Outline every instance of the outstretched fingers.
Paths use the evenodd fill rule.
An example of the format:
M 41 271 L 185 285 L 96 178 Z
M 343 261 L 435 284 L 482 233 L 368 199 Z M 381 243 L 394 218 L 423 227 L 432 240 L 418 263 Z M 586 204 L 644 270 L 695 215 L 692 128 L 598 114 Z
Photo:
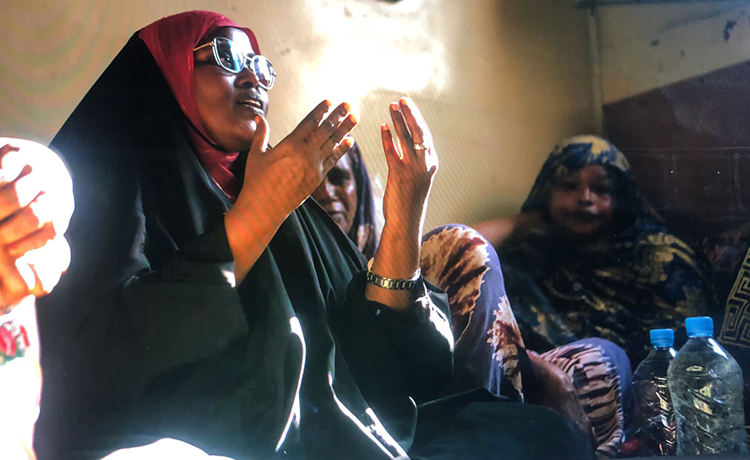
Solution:
M 403 114 L 401 112 L 398 104 L 392 103 L 389 107 L 394 130 L 400 147 L 401 157 L 407 161 L 414 153 L 413 143 L 414 143 L 406 125 Z
M 324 100 L 317 105 L 298 125 L 290 134 L 288 137 L 298 141 L 303 142 L 307 140 L 313 132 L 317 129 L 328 112 L 330 111 L 332 104 L 329 100 Z
M 325 176 L 339 160 L 344 155 L 350 150 L 354 143 L 354 139 L 346 135 L 332 150 L 321 163 L 321 177 L 325 177 Z
M 351 106 L 347 103 L 342 103 L 333 110 L 326 118 L 321 121 L 319 126 L 311 133 L 307 141 L 311 147 L 325 150 L 326 148 L 330 151 L 344 136 L 341 136 L 333 142 L 324 147 L 327 141 L 337 135 L 337 131 L 342 125 L 349 126 L 347 133 L 355 126 L 357 122 L 356 117 L 350 119 Z
M 384 154 L 390 171 L 393 169 L 401 159 L 394 141 L 393 135 L 389 126 L 386 122 L 381 125 L 381 138 Z
M 427 124 L 418 108 L 411 99 L 404 97 L 399 100 L 399 107 L 403 116 L 406 125 L 410 133 L 414 143 L 427 143 L 431 142 L 431 136 Z
M 335 131 L 326 139 L 321 148 L 322 155 L 327 157 L 349 134 L 358 123 L 359 121 L 356 115 L 349 113 L 340 123 Z

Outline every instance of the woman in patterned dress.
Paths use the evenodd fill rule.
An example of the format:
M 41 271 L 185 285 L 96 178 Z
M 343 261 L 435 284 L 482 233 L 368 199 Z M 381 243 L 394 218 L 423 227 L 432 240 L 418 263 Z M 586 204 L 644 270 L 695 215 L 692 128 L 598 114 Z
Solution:
M 496 252 L 486 239 L 473 229 L 462 225 L 453 224 L 434 229 L 423 236 L 420 266 L 426 279 L 445 290 L 449 297 L 451 324 L 455 342 L 454 359 L 455 372 L 453 382 L 444 392 L 448 394 L 479 388 L 517 400 L 540 404 L 554 409 L 570 417 L 584 430 L 593 432 L 599 458 L 610 458 L 615 456 L 623 441 L 627 415 L 628 420 L 633 401 L 630 389 L 630 362 L 620 348 L 604 340 L 582 340 L 540 355 L 527 350 L 505 290 L 504 278 Z M 331 216 L 340 229 L 350 237 L 367 258 L 372 258 L 376 253 L 380 228 L 378 204 L 360 149 L 357 142 L 330 172 L 312 195 Z
M 703 263 L 686 243 L 670 233 L 654 210 L 640 196 L 627 160 L 621 152 L 606 140 L 593 136 L 579 136 L 564 141 L 550 154 L 518 216 L 482 223 L 476 227 L 497 249 L 503 264 L 510 298 L 525 341 L 533 349 L 548 349 L 588 337 L 599 337 L 610 341 L 625 349 L 633 365 L 637 365 L 649 352 L 648 330 L 655 328 L 674 328 L 684 340 L 684 318 L 712 313 L 714 299 Z

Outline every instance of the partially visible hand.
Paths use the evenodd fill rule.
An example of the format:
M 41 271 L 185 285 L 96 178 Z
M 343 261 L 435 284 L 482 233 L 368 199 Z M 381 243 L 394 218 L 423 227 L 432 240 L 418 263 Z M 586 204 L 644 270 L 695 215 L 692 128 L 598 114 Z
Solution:
M 402 98 L 398 103 L 390 104 L 390 112 L 398 144 L 396 145 L 391 129 L 386 123 L 381 126 L 381 136 L 388 167 L 388 175 L 383 205 L 386 224 L 395 222 L 399 225 L 409 225 L 423 221 L 429 195 L 435 174 L 438 169 L 438 157 L 429 128 L 414 102 L 407 98 Z
M 572 378 L 561 369 L 544 359 L 533 351 L 527 351 L 534 370 L 534 377 L 539 385 L 534 388 L 528 388 L 525 395 L 527 402 L 544 406 L 570 418 L 590 439 L 593 444 L 593 433 L 591 424 L 584 412 L 575 390 Z
M 263 195 L 262 199 L 272 201 L 279 210 L 290 213 L 306 200 L 340 158 L 351 148 L 353 141 L 348 135 L 358 122 L 357 117 L 351 113 L 349 104 L 343 102 L 329 114 L 331 104 L 327 100 L 322 102 L 306 116 L 296 128 L 272 149 L 267 149 L 269 132 L 267 121 L 261 117 L 257 117 L 257 129 L 248 157 L 243 188 L 236 204 L 242 206 L 244 200 L 259 200 L 259 194 Z
M 69 223 L 74 207 L 71 178 L 60 158 L 44 146 L 26 140 L 0 138 L 0 212 L 0 314 L 28 295 L 40 296 L 51 292 L 70 263 L 70 249 L 63 235 Z

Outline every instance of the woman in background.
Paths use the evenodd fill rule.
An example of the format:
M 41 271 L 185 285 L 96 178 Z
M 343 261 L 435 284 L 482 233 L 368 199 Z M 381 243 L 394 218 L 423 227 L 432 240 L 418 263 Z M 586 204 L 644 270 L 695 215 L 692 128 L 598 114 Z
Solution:
M 605 340 L 595 339 L 582 340 L 540 355 L 526 349 L 515 319 L 513 308 L 506 295 L 502 269 L 495 252 L 485 239 L 471 228 L 453 224 L 433 229 L 423 237 L 420 264 L 424 277 L 448 293 L 455 347 L 453 391 L 462 391 L 478 387 L 522 401 L 540 404 L 552 408 L 574 420 L 586 432 L 594 431 L 598 458 L 613 458 L 620 448 L 633 406 L 630 364 L 622 349 Z M 360 146 L 356 143 L 331 170 L 312 195 L 368 258 L 375 256 L 379 241 L 378 208 Z
M 671 328 L 684 331 L 685 317 L 712 313 L 714 299 L 704 267 L 688 245 L 668 231 L 656 213 L 640 196 L 626 157 L 608 141 L 594 136 L 578 136 L 567 140 L 556 147 L 544 164 L 518 216 L 481 223 L 476 228 L 498 248 L 506 275 L 506 283 L 511 301 L 525 341 L 531 348 L 544 350 L 564 345 L 582 338 L 599 337 L 610 341 L 625 349 L 634 367 L 646 356 L 650 348 L 647 331 L 654 328 Z

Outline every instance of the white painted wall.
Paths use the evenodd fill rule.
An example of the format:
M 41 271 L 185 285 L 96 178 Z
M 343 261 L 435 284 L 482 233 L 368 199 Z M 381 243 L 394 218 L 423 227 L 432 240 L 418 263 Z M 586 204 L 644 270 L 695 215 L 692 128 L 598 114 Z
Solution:
M 5 0 L 0 18 L 2 75 L 0 89 L 0 134 L 48 142 L 109 62 L 137 29 L 163 16 L 188 9 L 211 9 L 255 30 L 263 52 L 279 70 L 278 86 L 272 89 L 270 118 L 273 142 L 280 140 L 320 99 L 348 100 L 361 112 L 362 124 L 355 132 L 376 179 L 385 182 L 385 164 L 380 154 L 378 126 L 387 119 L 387 104 L 405 93 L 415 98 L 431 125 L 441 157 L 441 170 L 437 179 L 428 216 L 428 226 L 454 221 L 471 222 L 518 209 L 548 151 L 565 136 L 594 131 L 586 13 L 573 7 L 573 0 L 404 0 L 395 3 L 380 0 L 63 0 Z

